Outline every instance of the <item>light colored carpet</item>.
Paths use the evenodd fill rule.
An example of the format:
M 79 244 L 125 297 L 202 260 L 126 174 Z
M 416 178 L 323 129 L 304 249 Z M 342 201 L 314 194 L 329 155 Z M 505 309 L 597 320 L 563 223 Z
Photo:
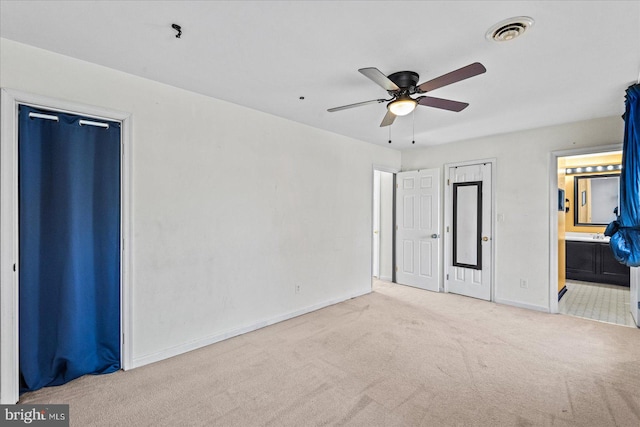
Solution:
M 379 426 L 640 426 L 640 330 L 560 315 L 551 315 L 448 294 L 439 294 L 377 281 L 370 294 L 164 361 L 130 371 L 101 376 L 86 376 L 60 387 L 53 387 L 24 395 L 19 403 L 69 403 L 71 426 L 311 426 L 330 425 Z

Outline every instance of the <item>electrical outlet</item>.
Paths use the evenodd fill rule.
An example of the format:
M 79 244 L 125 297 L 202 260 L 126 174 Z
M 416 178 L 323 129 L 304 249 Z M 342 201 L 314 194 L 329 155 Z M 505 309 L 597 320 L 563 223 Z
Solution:
M 526 288 L 524 289 L 528 288 L 528 281 L 525 279 L 520 279 L 520 287 L 522 288 Z

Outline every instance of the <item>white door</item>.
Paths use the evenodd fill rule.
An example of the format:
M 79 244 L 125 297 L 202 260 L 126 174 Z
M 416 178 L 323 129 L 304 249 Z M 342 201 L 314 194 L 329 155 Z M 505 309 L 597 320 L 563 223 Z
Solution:
M 439 291 L 440 283 L 440 243 L 440 169 L 403 172 L 397 174 L 396 204 L 396 283 L 407 285 L 433 291 Z
M 491 162 L 474 165 L 455 167 L 451 167 L 447 188 L 448 194 L 447 201 L 448 205 L 447 232 L 447 258 L 446 275 L 447 291 L 486 300 L 491 300 L 492 236 L 492 213 Z

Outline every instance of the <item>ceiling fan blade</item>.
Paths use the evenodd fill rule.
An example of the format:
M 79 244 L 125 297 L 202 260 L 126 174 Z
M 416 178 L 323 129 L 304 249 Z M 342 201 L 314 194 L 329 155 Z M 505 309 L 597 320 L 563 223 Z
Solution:
M 480 63 L 476 62 L 431 80 L 423 83 L 418 86 L 418 92 L 423 93 L 431 91 L 439 88 L 486 72 L 486 68 Z
M 357 70 L 361 73 L 383 88 L 388 91 L 395 91 L 401 89 L 385 75 L 375 67 L 369 67 Z
M 326 111 L 330 112 L 333 112 L 357 107 L 365 105 L 384 102 L 389 100 L 381 99 L 375 99 L 377 100 L 373 100 L 356 103 L 337 107 L 331 108 Z
M 432 107 L 452 111 L 459 112 L 466 108 L 469 104 L 467 103 L 444 99 L 427 96 L 423 96 L 416 99 L 420 105 Z
M 395 115 L 389 111 L 388 110 L 380 125 L 380 127 L 383 127 L 391 125 L 394 121 L 396 117 L 396 115 Z

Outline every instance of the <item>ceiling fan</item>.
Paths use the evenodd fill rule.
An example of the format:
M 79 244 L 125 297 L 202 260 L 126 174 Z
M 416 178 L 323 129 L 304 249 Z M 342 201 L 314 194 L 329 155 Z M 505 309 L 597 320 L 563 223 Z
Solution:
M 412 71 L 401 71 L 386 76 L 375 67 L 362 68 L 358 71 L 386 90 L 392 98 L 386 99 L 378 99 L 356 103 L 328 109 L 328 113 L 375 103 L 390 102 L 386 105 L 388 110 L 380 125 L 382 127 L 391 125 L 397 116 L 403 116 L 412 112 L 417 105 L 422 105 L 457 112 L 461 111 L 470 104 L 466 103 L 427 96 L 410 97 L 412 95 L 425 93 L 439 88 L 486 72 L 486 68 L 481 64 L 476 62 L 418 85 L 419 75 Z

